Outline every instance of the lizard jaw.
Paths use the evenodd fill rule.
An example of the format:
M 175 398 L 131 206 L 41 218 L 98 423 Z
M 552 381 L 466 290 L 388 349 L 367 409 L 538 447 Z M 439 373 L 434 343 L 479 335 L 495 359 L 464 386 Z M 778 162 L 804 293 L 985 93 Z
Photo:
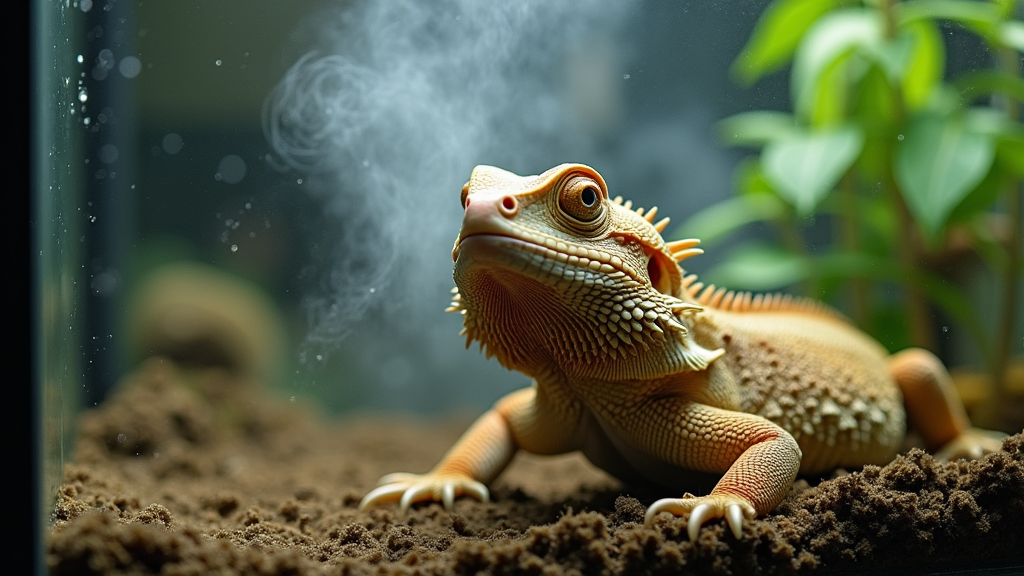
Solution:
M 493 233 L 476 233 L 461 237 L 452 252 L 457 268 L 479 262 L 508 268 L 543 282 L 540 276 L 553 274 L 562 278 L 567 268 L 573 267 L 619 278 L 627 276 L 639 281 L 636 273 L 617 257 L 594 250 L 578 249 L 570 245 L 550 239 L 537 238 L 533 241 L 510 235 Z M 459 259 L 465 250 L 466 256 L 460 264 Z M 535 271 L 529 271 L 530 267 L 535 267 Z

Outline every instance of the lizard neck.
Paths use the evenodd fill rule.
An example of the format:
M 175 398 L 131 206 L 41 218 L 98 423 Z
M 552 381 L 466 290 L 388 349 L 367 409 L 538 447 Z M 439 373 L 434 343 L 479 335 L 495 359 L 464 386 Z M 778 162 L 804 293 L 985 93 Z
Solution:
M 505 367 L 536 377 L 555 368 L 570 380 L 615 382 L 657 379 L 687 371 L 702 370 L 722 352 L 703 348 L 691 337 L 692 314 L 675 314 L 673 307 L 684 301 L 656 292 L 626 276 L 608 282 L 608 277 L 573 279 L 554 285 L 536 280 L 512 270 L 479 267 L 463 271 L 457 267 L 455 275 L 468 343 L 475 339 Z

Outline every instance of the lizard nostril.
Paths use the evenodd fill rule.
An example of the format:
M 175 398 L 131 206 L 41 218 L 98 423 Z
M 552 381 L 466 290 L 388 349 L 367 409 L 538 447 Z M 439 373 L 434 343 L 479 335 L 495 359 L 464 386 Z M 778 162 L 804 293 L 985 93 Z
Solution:
M 518 212 L 518 202 L 514 196 L 506 196 L 501 199 L 499 206 L 500 212 L 505 216 L 511 218 Z

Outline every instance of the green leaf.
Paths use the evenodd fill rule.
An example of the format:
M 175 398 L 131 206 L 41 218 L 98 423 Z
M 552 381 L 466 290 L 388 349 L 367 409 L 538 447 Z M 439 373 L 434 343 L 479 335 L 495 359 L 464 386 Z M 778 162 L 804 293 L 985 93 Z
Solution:
M 986 214 L 1005 190 L 1005 173 L 993 166 L 986 172 L 984 176 L 954 208 L 947 219 L 947 227 L 971 221 L 981 214 Z M 998 158 L 998 147 L 995 157 Z
M 911 51 L 900 75 L 900 82 L 904 99 L 909 110 L 916 111 L 923 107 L 931 95 L 936 84 L 941 81 L 945 66 L 945 53 L 943 41 L 935 24 L 927 21 L 917 21 L 906 26 L 903 32 L 911 41 Z
M 992 137 L 967 130 L 961 117 L 923 114 L 913 119 L 908 127 L 905 138 L 896 151 L 894 174 L 909 208 L 926 233 L 933 239 L 938 237 L 951 212 L 987 173 L 995 154 Z
M 1017 77 L 992 71 L 985 70 L 968 73 L 958 78 L 953 84 L 967 103 L 987 95 L 996 93 L 1008 96 L 1019 102 L 1024 102 L 1024 79 Z
M 740 82 L 749 85 L 765 75 L 775 71 L 790 59 L 800 39 L 813 22 L 835 5 L 835 0 L 778 0 L 769 5 L 759 20 L 746 46 L 731 67 L 731 74 Z
M 875 12 L 861 9 L 846 9 L 834 11 L 818 20 L 804 38 L 798 47 L 794 61 L 791 82 L 792 99 L 799 116 L 808 119 L 820 105 L 829 104 L 829 98 L 822 98 L 823 84 L 843 79 L 827 72 L 835 71 L 839 61 L 855 52 L 877 54 L 880 50 L 882 39 L 881 21 Z
M 787 208 L 779 198 L 770 194 L 758 193 L 736 196 L 712 205 L 698 212 L 683 222 L 671 236 L 673 239 L 690 238 L 698 238 L 706 245 L 719 241 L 743 226 L 755 222 L 776 219 L 784 216 Z
M 963 115 L 963 120 L 967 129 L 972 132 L 988 135 L 998 138 L 1021 138 L 1024 126 L 1010 120 L 1003 111 L 986 107 L 968 108 Z
M 928 299 L 936 304 L 947 314 L 963 326 L 980 345 L 988 340 L 971 301 L 963 291 L 930 272 L 920 271 L 909 271 L 900 263 L 891 258 L 881 257 L 863 252 L 849 252 L 835 251 L 812 256 L 804 265 L 803 269 L 813 273 L 819 277 L 839 279 L 867 278 L 876 281 L 884 281 L 915 287 L 923 292 Z M 795 281 L 804 280 L 794 274 Z
M 855 278 L 864 278 L 918 288 L 933 302 L 965 328 L 982 349 L 986 349 L 988 338 L 971 301 L 963 291 L 931 273 L 920 271 L 908 271 L 903 265 L 888 257 L 882 257 L 863 252 L 845 252 L 833 251 L 808 257 L 797 255 L 777 247 L 760 244 L 748 244 L 734 250 L 726 261 L 702 275 L 704 281 L 735 289 L 763 291 L 780 289 L 813 278 L 849 280 Z
M 884 135 L 888 137 L 892 130 L 892 126 L 901 112 L 893 98 L 893 92 L 887 75 L 881 66 L 872 66 L 864 75 L 858 84 L 853 87 L 853 105 L 851 109 L 852 115 L 858 125 L 869 135 Z M 886 167 L 890 164 L 887 159 L 884 163 Z
M 801 136 L 771 143 L 765 147 L 762 157 L 762 161 L 765 177 L 782 196 L 795 207 L 799 215 L 804 216 L 811 214 L 822 199 L 832 190 L 839 179 L 847 170 L 860 153 L 863 143 L 863 135 L 859 129 L 850 126 L 840 129 L 806 133 Z
M 1024 52 L 1024 22 L 1018 21 L 1007 21 L 999 24 L 997 28 L 997 37 L 1000 43 L 1018 51 Z
M 898 3 L 894 6 L 895 17 L 899 27 L 911 22 L 921 20 L 950 20 L 960 22 L 984 29 L 990 27 L 1001 19 L 1000 8 L 994 4 L 987 2 L 956 0 L 918 0 Z
M 1013 14 L 1015 9 L 1017 9 L 1019 13 L 1020 6 L 1019 4 L 1020 0 L 994 0 L 994 2 L 998 7 L 1000 17 L 1004 19 L 1009 19 Z
M 790 135 L 797 130 L 793 116 L 787 113 L 771 111 L 753 111 L 734 115 L 719 122 L 718 131 L 722 140 L 730 145 L 759 147 L 773 140 Z
M 810 266 L 807 259 L 776 247 L 759 244 L 752 244 L 740 247 L 731 252 L 729 258 L 702 275 L 706 281 L 736 289 L 764 291 L 777 289 L 794 284 L 807 278 L 810 272 Z
M 759 157 L 751 157 L 744 160 L 736 169 L 734 179 L 734 187 L 738 194 L 743 195 L 766 195 L 771 196 L 779 202 L 780 206 L 786 207 L 777 194 L 773 187 L 764 177 L 764 175 Z
M 850 57 L 852 53 L 845 53 L 822 70 L 814 87 L 814 91 L 807 103 L 808 107 L 799 108 L 806 123 L 817 128 L 835 126 L 843 123 L 848 112 L 851 84 L 859 83 L 866 69 L 861 62 Z
M 997 146 L 997 150 L 1000 166 L 1018 178 L 1024 178 L 1024 136 L 1018 135 L 1016 137 L 1008 136 L 1000 139 Z

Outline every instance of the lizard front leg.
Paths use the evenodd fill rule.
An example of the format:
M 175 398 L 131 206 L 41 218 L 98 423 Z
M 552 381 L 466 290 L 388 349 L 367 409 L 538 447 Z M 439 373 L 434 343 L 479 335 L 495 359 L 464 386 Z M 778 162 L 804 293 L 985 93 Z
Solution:
M 486 486 L 504 470 L 519 449 L 548 454 L 562 453 L 575 449 L 573 442 L 576 430 L 574 420 L 564 416 L 579 412 L 563 405 L 555 415 L 546 395 L 531 387 L 514 392 L 501 399 L 493 408 L 477 419 L 433 469 L 425 474 L 395 473 L 381 477 L 380 485 L 365 496 L 359 504 L 360 509 L 391 501 L 398 501 L 400 510 L 403 514 L 414 503 L 422 501 L 441 501 L 447 510 L 452 510 L 455 498 L 462 495 L 470 495 L 484 502 L 489 501 L 489 492 Z
M 672 399 L 658 404 L 650 411 L 651 417 L 642 420 L 649 434 L 636 435 L 640 448 L 668 462 L 693 470 L 725 474 L 709 495 L 689 498 L 666 498 L 653 503 L 645 515 L 645 523 L 650 524 L 659 512 L 668 512 L 678 515 L 689 514 L 688 533 L 691 540 L 696 538 L 703 523 L 711 519 L 724 517 L 734 535 L 741 538 L 743 518 L 752 519 L 773 509 L 787 493 L 799 469 L 802 453 L 794 438 L 781 427 L 759 416 L 716 408 L 689 401 Z

